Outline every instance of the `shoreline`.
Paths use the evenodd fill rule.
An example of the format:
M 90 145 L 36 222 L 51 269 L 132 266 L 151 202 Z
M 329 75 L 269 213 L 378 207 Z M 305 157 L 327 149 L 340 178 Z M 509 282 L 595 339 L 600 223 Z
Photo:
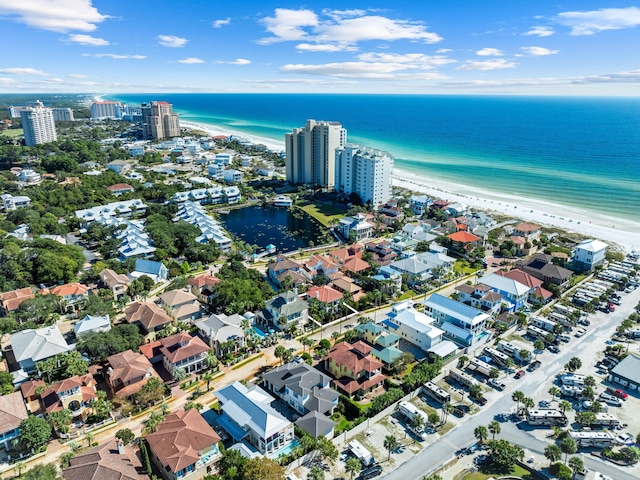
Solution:
M 616 245 L 626 251 L 640 250 L 640 226 L 629 220 L 605 218 L 615 223 L 607 225 L 601 217 L 594 213 L 534 199 L 510 197 L 500 193 L 487 192 L 475 187 L 459 184 L 448 184 L 432 179 L 428 180 L 416 176 L 414 173 L 395 168 L 392 181 L 393 185 L 453 202 L 458 202 L 476 208 L 551 227 L 555 227 L 587 236 L 597 238 Z M 272 151 L 284 151 L 284 142 L 234 131 L 215 125 L 186 120 L 180 120 L 181 127 L 201 130 L 212 136 L 221 135 L 239 137 L 258 144 L 263 144 Z M 459 193 L 463 191 L 471 194 Z

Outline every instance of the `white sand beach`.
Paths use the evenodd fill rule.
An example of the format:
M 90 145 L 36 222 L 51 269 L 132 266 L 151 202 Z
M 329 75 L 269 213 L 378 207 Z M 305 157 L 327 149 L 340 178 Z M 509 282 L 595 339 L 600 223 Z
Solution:
M 538 224 L 557 227 L 615 244 L 627 251 L 640 250 L 640 224 L 626 220 L 610 218 L 587 211 L 581 211 L 560 205 L 533 199 L 510 197 L 499 192 L 493 193 L 458 184 L 445 184 L 436 180 L 421 178 L 412 173 L 406 172 L 396 168 L 394 172 L 393 185 L 453 202 L 458 202 L 474 208 L 495 212 Z M 201 130 L 212 136 L 223 135 L 243 138 L 257 144 L 264 144 L 272 151 L 284 151 L 284 142 L 278 142 L 272 139 L 258 137 L 232 131 L 213 125 L 181 121 L 181 127 Z

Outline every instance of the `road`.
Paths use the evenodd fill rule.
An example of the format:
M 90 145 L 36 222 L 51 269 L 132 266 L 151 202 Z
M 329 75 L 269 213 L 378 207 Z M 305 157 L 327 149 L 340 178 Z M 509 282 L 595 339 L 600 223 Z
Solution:
M 624 297 L 621 306 L 612 314 L 597 313 L 590 316 L 591 323 L 588 334 L 578 339 L 572 337 L 570 347 L 566 347 L 557 355 L 546 352 L 538 357 L 544 365 L 532 373 L 528 373 L 520 380 L 509 381 L 507 389 L 503 392 L 494 392 L 486 395 L 490 402 L 480 413 L 463 422 L 441 439 L 427 446 L 423 451 L 382 478 L 386 480 L 420 480 L 449 461 L 458 449 L 469 446 L 475 441 L 473 430 L 480 425 L 486 425 L 495 418 L 504 413 L 511 413 L 515 406 L 510 396 L 514 391 L 520 390 L 528 397 L 537 398 L 548 397 L 549 380 L 555 377 L 571 357 L 585 355 L 584 352 L 591 352 L 604 349 L 605 341 L 609 339 L 621 321 L 631 313 L 640 300 L 640 288 Z M 501 432 L 499 436 L 521 446 L 539 458 L 544 458 L 544 448 L 550 444 L 535 437 L 528 428 L 519 428 L 518 424 L 509 421 L 501 423 Z M 611 463 L 601 461 L 589 455 L 583 455 L 585 467 L 600 472 L 617 480 L 637 480 L 637 470 L 618 467 Z

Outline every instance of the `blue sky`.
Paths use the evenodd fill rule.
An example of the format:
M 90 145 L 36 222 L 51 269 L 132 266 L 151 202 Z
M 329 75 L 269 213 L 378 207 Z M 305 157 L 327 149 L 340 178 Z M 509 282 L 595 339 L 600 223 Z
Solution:
M 175 0 L 0 0 L 0 36 L 3 46 L 0 58 L 0 92 L 78 92 L 101 93 L 155 92 L 291 92 L 612 95 L 637 96 L 640 92 L 640 4 L 584 0 L 562 2 L 510 0 L 449 0 L 445 2 L 422 0 L 328 2 Z

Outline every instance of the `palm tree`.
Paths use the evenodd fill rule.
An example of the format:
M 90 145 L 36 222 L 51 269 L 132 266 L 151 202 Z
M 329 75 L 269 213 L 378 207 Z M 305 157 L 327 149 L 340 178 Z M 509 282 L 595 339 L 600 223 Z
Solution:
M 555 386 L 553 386 L 549 388 L 548 392 L 554 399 L 560 395 L 561 394 L 561 390 L 557 387 Z
M 533 399 L 529 397 L 525 397 L 522 402 L 523 406 L 527 411 L 535 406 L 535 403 Z
M 331 338 L 334 340 L 334 346 L 340 336 L 340 333 L 336 331 L 331 334 Z
M 546 446 L 544 450 L 544 455 L 550 462 L 550 467 L 551 464 L 561 459 L 562 453 L 561 448 L 554 444 Z
M 487 428 L 488 432 L 492 434 L 492 440 L 495 440 L 495 436 L 500 433 L 501 429 L 501 427 L 499 422 L 495 420 L 494 420 L 489 423 Z
M 442 414 L 443 416 L 442 423 L 445 424 L 449 413 L 453 412 L 453 408 L 451 404 L 447 402 L 442 405 Z
M 206 360 L 205 358 L 206 363 L 209 368 L 213 368 L 217 365 L 218 361 L 215 350 L 211 349 L 206 353 Z
M 206 387 L 207 393 L 210 389 L 210 384 L 214 377 L 213 373 L 210 371 L 208 371 L 204 373 L 201 378 L 205 381 L 206 381 Z
M 565 400 L 561 400 L 558 405 L 558 409 L 565 413 L 572 408 L 572 404 L 569 401 Z
M 477 440 L 481 443 L 483 443 L 488 437 L 488 430 L 486 426 L 482 425 L 480 425 L 474 429 L 474 435 Z
M 94 435 L 91 433 L 93 432 L 88 432 L 85 434 L 85 438 L 87 442 L 88 447 L 92 447 L 91 446 L 94 440 Z
M 361 462 L 357 458 L 353 457 L 349 457 L 345 463 L 345 470 L 347 474 L 349 474 L 350 478 L 352 479 L 360 472 L 361 468 Z
M 569 454 L 575 454 L 577 451 L 577 445 L 575 441 L 569 437 L 565 437 L 560 443 L 560 448 L 561 452 L 565 454 L 565 459 L 564 463 L 567 464 L 567 458 Z
M 573 471 L 573 478 L 575 478 L 576 473 L 581 472 L 584 470 L 584 463 L 582 459 L 580 457 L 574 456 L 569 459 L 569 466 Z
M 520 408 L 520 402 L 524 401 L 525 396 L 523 392 L 521 391 L 515 391 L 512 396 L 512 398 L 517 404 L 516 413 L 519 414 Z
M 278 345 L 275 349 L 274 354 L 276 358 L 280 359 L 283 364 L 286 354 L 288 350 L 283 346 L 282 345 Z
M 538 339 L 534 341 L 533 345 L 536 352 L 541 352 L 545 347 L 544 341 L 540 340 L 542 339 Z
M 388 462 L 390 459 L 391 452 L 397 449 L 399 445 L 399 443 L 395 436 L 391 435 L 387 435 L 384 440 L 383 446 L 388 450 Z
M 482 387 L 477 383 L 473 383 L 473 384 L 469 386 L 469 396 L 474 399 L 478 399 L 482 394 Z
M 307 337 L 302 337 L 300 341 L 301 342 L 303 346 L 305 351 L 306 351 L 306 347 L 308 347 L 312 346 L 314 342 L 310 337 L 306 336 Z
M 421 432 L 425 426 L 425 420 L 423 416 L 421 415 L 415 415 L 411 420 L 410 425 L 412 429 L 416 432 Z

